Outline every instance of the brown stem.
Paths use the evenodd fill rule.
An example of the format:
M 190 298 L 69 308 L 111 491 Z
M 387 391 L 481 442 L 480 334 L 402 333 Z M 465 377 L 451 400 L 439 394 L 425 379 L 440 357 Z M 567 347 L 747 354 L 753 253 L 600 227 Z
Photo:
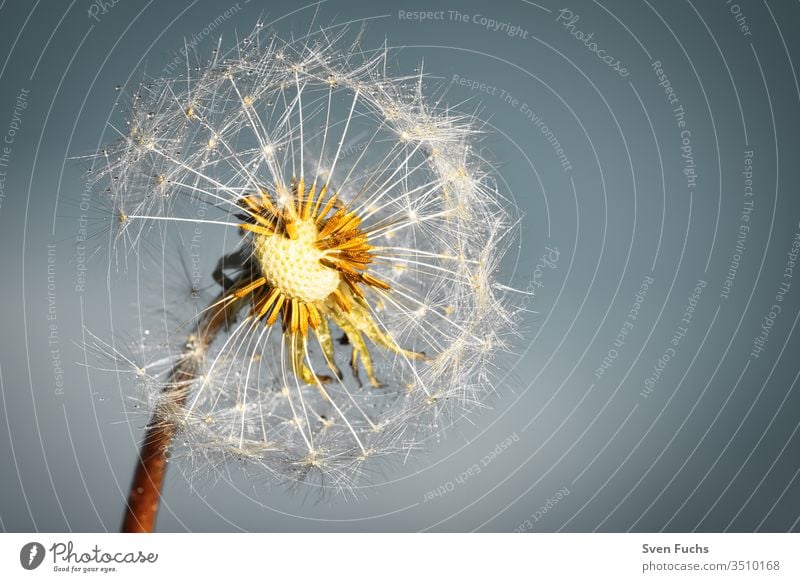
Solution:
M 158 408 L 154 411 L 146 430 L 136 467 L 121 530 L 124 533 L 148 533 L 153 531 L 158 510 L 167 463 L 167 452 L 176 431 L 175 425 L 164 419 L 164 408 L 182 407 L 186 399 L 189 387 L 195 378 L 205 350 L 235 310 L 239 301 L 231 301 L 215 306 L 224 296 L 220 295 L 211 304 L 199 322 L 195 333 L 189 336 L 187 343 L 188 351 L 172 370 L 164 386 L 163 393 L 170 396 L 162 409 Z

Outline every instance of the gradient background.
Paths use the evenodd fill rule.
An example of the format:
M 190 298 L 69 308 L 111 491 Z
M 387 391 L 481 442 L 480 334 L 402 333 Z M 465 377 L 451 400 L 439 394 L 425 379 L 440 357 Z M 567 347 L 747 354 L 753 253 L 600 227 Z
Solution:
M 138 285 L 136 270 L 110 273 L 103 240 L 94 245 L 84 291 L 77 290 L 76 238 L 85 164 L 68 158 L 89 154 L 113 136 L 106 121 L 120 122 L 116 86 L 134 82 L 144 70 L 155 77 L 193 37 L 204 55 L 218 39 L 249 31 L 260 16 L 283 37 L 304 32 L 314 19 L 321 24 L 368 20 L 365 46 L 395 46 L 398 69 L 407 72 L 424 61 L 425 72 L 449 85 L 455 75 L 499 88 L 495 95 L 452 83 L 447 98 L 489 121 L 483 145 L 523 213 L 520 239 L 505 266 L 512 285 L 536 294 L 517 296 L 523 334 L 490 410 L 432 443 L 426 455 L 386 469 L 383 477 L 353 498 L 315 498 L 251 479 L 236 469 L 219 482 L 191 481 L 175 467 L 169 472 L 158 527 L 159 531 L 696 531 L 783 531 L 800 529 L 800 413 L 799 363 L 800 271 L 784 279 L 787 256 L 800 225 L 800 90 L 794 63 L 800 61 L 799 2 L 631 1 L 371 2 L 332 0 L 301 8 L 296 2 L 120 1 L 91 19 L 87 0 L 0 1 L 0 134 L 12 139 L 0 204 L 0 528 L 7 531 L 116 531 L 146 418 L 131 415 L 125 384 L 86 365 L 84 328 L 106 338 L 129 331 Z M 659 59 L 684 108 L 698 177 L 691 191 L 683 172 L 680 129 L 650 63 Z M 728 298 L 720 296 L 736 246 L 744 200 L 744 151 L 753 151 L 753 210 L 741 262 Z M 698 279 L 707 282 L 689 327 L 651 394 L 640 394 L 679 324 Z M 627 78 L 611 70 L 555 20 L 561 7 L 581 16 L 576 25 L 629 70 Z M 599 378 L 594 374 L 609 352 L 645 276 L 654 278 L 635 324 L 610 368 Z M 783 280 L 791 283 L 759 357 L 750 354 Z M 524 113 L 523 104 L 543 118 L 572 165 L 565 171 L 542 131 Z M 421 23 L 399 18 L 399 10 L 445 10 L 445 19 Z M 513 38 L 472 21 L 476 14 L 520 27 Z M 559 250 L 556 266 L 536 269 L 547 247 Z M 27 107 L 12 127 L 17 95 L 27 89 Z M 514 443 L 486 464 L 480 461 L 510 436 Z M 467 23 L 451 18 L 449 9 L 468 15 Z M 477 462 L 481 472 L 462 477 Z

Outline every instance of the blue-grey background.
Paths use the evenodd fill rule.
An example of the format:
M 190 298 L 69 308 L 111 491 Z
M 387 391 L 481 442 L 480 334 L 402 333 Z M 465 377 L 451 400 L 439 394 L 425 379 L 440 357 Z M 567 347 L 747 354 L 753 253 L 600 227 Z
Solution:
M 303 33 L 309 25 L 366 21 L 365 46 L 394 46 L 398 72 L 420 67 L 449 87 L 446 99 L 488 120 L 482 145 L 523 214 L 519 238 L 501 275 L 526 294 L 516 295 L 522 333 L 490 409 L 433 443 L 426 454 L 386 468 L 374 485 L 353 497 L 318 498 L 250 479 L 237 470 L 219 481 L 189 480 L 175 466 L 168 475 L 158 527 L 160 531 L 660 531 L 797 531 L 800 526 L 800 358 L 800 272 L 788 254 L 800 228 L 800 90 L 795 66 L 800 63 L 799 2 L 666 0 L 370 2 L 334 0 L 306 6 L 285 0 L 105 2 L 1 1 L 0 5 L 0 170 L 0 528 L 9 531 L 116 531 L 145 418 L 132 415 L 124 383 L 87 365 L 85 329 L 104 337 L 125 332 L 137 310 L 138 273 L 111 269 L 103 239 L 91 243 L 84 288 L 78 260 L 80 215 L 91 216 L 90 231 L 103 236 L 101 212 L 81 207 L 86 165 L 78 159 L 114 136 L 108 125 L 122 119 L 116 99 L 145 72 L 157 76 L 187 42 L 206 54 L 217 40 L 250 31 L 259 17 L 283 37 Z M 653 66 L 659 60 L 686 116 L 682 129 Z M 573 35 L 580 29 L 629 72 L 623 77 Z M 698 282 L 706 282 L 685 333 L 668 352 Z M 635 321 L 627 316 L 646 278 L 653 278 Z M 745 152 L 752 152 L 752 196 L 745 197 Z M 406 16 L 419 10 L 440 11 L 437 19 L 421 22 Z M 694 188 L 686 177 L 688 144 L 697 176 Z M 581 18 L 565 28 L 561 8 Z M 627 321 L 632 323 L 620 346 L 613 343 Z M 762 351 L 753 356 L 754 339 L 766 336 Z M 659 380 L 648 393 L 644 382 L 656 374 Z M 507 24 L 494 31 L 483 18 Z M 741 225 L 750 227 L 737 251 Z M 728 297 L 723 283 L 734 272 Z

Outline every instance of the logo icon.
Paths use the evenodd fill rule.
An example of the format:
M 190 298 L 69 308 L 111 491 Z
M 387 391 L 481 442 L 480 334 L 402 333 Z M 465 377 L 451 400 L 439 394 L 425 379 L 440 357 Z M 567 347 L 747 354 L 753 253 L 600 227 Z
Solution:
M 33 570 L 40 566 L 45 557 L 45 549 L 43 545 L 37 542 L 29 542 L 23 546 L 20 552 L 20 562 L 23 568 L 27 570 Z

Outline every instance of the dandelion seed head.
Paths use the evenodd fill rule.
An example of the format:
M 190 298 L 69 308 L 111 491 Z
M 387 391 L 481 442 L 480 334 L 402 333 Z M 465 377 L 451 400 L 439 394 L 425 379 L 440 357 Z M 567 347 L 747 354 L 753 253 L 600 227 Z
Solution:
M 492 360 L 505 349 L 504 336 L 514 332 L 505 295 L 493 282 L 508 242 L 513 206 L 500 196 L 490 170 L 474 152 L 478 120 L 428 101 L 422 75 L 391 75 L 386 49 L 371 51 L 349 41 L 345 29 L 320 31 L 301 42 L 268 38 L 258 26 L 253 34 L 184 77 L 154 79 L 137 87 L 130 101 L 126 132 L 98 154 L 97 180 L 120 212 L 115 244 L 135 251 L 150 238 L 198 221 L 206 228 L 236 232 L 237 248 L 216 250 L 221 262 L 213 275 L 218 296 L 203 311 L 177 328 L 191 331 L 185 345 L 163 344 L 140 369 L 146 404 L 166 423 L 181 427 L 183 445 L 172 451 L 193 467 L 217 467 L 225 460 L 244 460 L 283 481 L 323 482 L 336 488 L 352 487 L 375 460 L 416 448 L 421 439 L 483 403 L 493 389 Z M 192 372 L 163 392 L 163 379 L 176 362 Z M 220 333 L 207 338 L 202 326 L 223 319 Z

